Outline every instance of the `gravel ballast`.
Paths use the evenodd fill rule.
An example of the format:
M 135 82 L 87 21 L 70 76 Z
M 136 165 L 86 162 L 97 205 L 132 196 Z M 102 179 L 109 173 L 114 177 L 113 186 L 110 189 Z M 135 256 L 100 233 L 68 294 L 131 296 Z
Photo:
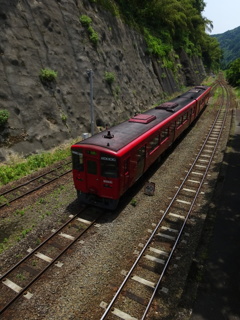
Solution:
M 144 244 L 149 234 L 148 230 L 153 223 L 157 223 L 169 202 L 169 198 L 175 193 L 175 186 L 179 185 L 184 175 L 184 171 L 189 167 L 194 156 L 198 151 L 199 143 L 203 141 L 217 111 L 210 104 L 186 136 L 175 144 L 172 150 L 163 159 L 160 165 L 154 165 L 146 174 L 124 197 L 120 203 L 119 208 L 113 213 L 108 212 L 90 234 L 86 236 L 83 243 L 77 242 L 60 261 L 64 263 L 61 268 L 55 267 L 51 268 L 30 290 L 33 296 L 30 300 L 22 298 L 16 302 L 12 308 L 12 312 L 8 312 L 3 319 L 44 319 L 51 320 L 68 319 L 74 320 L 99 319 L 103 313 L 100 303 L 104 301 L 108 303 L 123 279 L 121 270 L 128 270 L 136 257 L 134 253 L 140 242 Z M 11 241 L 14 245 L 0 255 L 1 274 L 25 255 L 28 248 L 36 246 L 36 242 L 46 237 L 52 229 L 60 226 L 61 222 L 66 220 L 70 214 L 76 214 L 78 210 L 78 204 L 71 174 L 40 192 L 38 198 L 32 197 L 8 208 L 4 209 L 0 225 L 1 230 L 5 231 L 6 235 L 12 233 Z M 177 306 L 184 290 L 185 284 L 200 237 L 206 216 L 211 205 L 211 196 L 214 189 L 228 136 L 231 117 L 229 116 L 220 147 L 214 160 L 213 167 L 208 183 L 204 185 L 205 195 L 200 197 L 195 215 L 197 219 L 188 223 L 187 228 L 191 236 L 184 248 L 182 245 L 178 252 L 179 259 L 177 271 L 170 270 L 172 280 L 168 281 L 169 295 L 160 294 L 155 304 L 156 308 L 149 319 L 173 319 L 178 313 Z M 144 194 L 144 183 L 148 180 L 155 183 L 156 187 L 154 196 L 148 196 Z M 26 237 L 17 242 L 14 240 L 21 230 L 32 227 Z M 21 216 L 15 212 L 20 204 L 24 212 Z M 133 198 L 136 206 L 131 205 Z

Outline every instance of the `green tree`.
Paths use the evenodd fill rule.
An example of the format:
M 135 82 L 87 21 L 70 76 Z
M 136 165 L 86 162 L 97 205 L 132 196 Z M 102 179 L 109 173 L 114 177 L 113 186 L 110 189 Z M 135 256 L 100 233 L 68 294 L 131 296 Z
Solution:
M 206 34 L 202 42 L 202 54 L 204 61 L 205 65 L 209 71 L 210 70 L 215 71 L 215 72 L 218 71 L 223 55 L 223 53 L 219 45 L 219 43 L 217 39 Z
M 206 5 L 206 3 L 202 0 L 193 0 L 193 6 L 197 9 L 199 13 L 203 12 Z
M 239 58 L 235 60 L 229 65 L 229 67 L 226 72 L 226 77 L 228 82 L 233 86 L 235 86 L 240 87 L 240 58 Z
M 205 30 L 211 30 L 213 26 L 211 21 L 201 15 L 206 5 L 205 0 L 114 0 L 93 0 L 98 4 L 103 5 L 107 8 L 109 5 L 114 3 L 120 16 L 129 24 L 132 25 L 143 33 L 147 42 L 149 53 L 157 52 L 157 56 L 163 56 L 170 60 L 172 49 L 176 51 L 184 49 L 189 54 L 202 56 L 204 60 L 204 64 L 210 68 L 216 69 L 219 65 L 219 57 L 221 53 L 217 43 L 209 37 Z M 216 48 L 216 53 L 212 51 Z

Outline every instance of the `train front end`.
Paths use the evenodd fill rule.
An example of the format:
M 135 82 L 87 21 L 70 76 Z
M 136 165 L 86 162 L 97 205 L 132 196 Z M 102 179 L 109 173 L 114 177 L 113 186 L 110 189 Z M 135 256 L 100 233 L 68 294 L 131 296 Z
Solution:
M 104 150 L 100 147 L 92 145 L 78 143 L 71 147 L 73 170 L 73 178 L 79 201 L 83 203 L 89 204 L 108 209 L 113 210 L 116 208 L 119 200 L 119 177 L 118 160 L 114 152 L 108 150 Z

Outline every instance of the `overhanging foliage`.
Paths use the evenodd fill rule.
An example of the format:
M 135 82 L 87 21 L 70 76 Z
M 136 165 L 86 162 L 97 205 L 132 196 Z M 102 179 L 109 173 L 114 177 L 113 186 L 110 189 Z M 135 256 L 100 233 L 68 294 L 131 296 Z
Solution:
M 92 0 L 92 2 L 100 4 L 109 10 L 115 15 L 121 16 L 126 22 L 138 28 L 145 36 L 149 49 L 149 53 L 154 54 L 156 51 L 158 56 L 163 54 L 170 59 L 170 55 L 168 56 L 172 49 L 177 51 L 184 49 L 190 55 L 195 55 L 202 56 L 205 64 L 208 69 L 218 70 L 222 53 L 216 40 L 210 37 L 205 30 L 212 28 L 212 23 L 201 15 L 206 5 L 204 0 L 126 0 Z M 144 32 L 148 29 L 148 33 Z

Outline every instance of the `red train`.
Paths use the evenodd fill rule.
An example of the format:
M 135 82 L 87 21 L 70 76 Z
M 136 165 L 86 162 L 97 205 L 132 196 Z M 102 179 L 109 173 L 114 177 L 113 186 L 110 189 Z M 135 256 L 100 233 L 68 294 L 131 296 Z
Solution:
M 116 208 L 120 198 L 142 175 L 180 135 L 183 131 L 187 129 L 196 118 L 207 103 L 210 95 L 211 87 L 205 86 L 197 86 L 178 97 L 149 110 L 142 114 L 138 114 L 129 120 L 75 144 L 71 147 L 73 166 L 73 178 L 78 197 L 81 202 L 91 204 L 112 210 Z

